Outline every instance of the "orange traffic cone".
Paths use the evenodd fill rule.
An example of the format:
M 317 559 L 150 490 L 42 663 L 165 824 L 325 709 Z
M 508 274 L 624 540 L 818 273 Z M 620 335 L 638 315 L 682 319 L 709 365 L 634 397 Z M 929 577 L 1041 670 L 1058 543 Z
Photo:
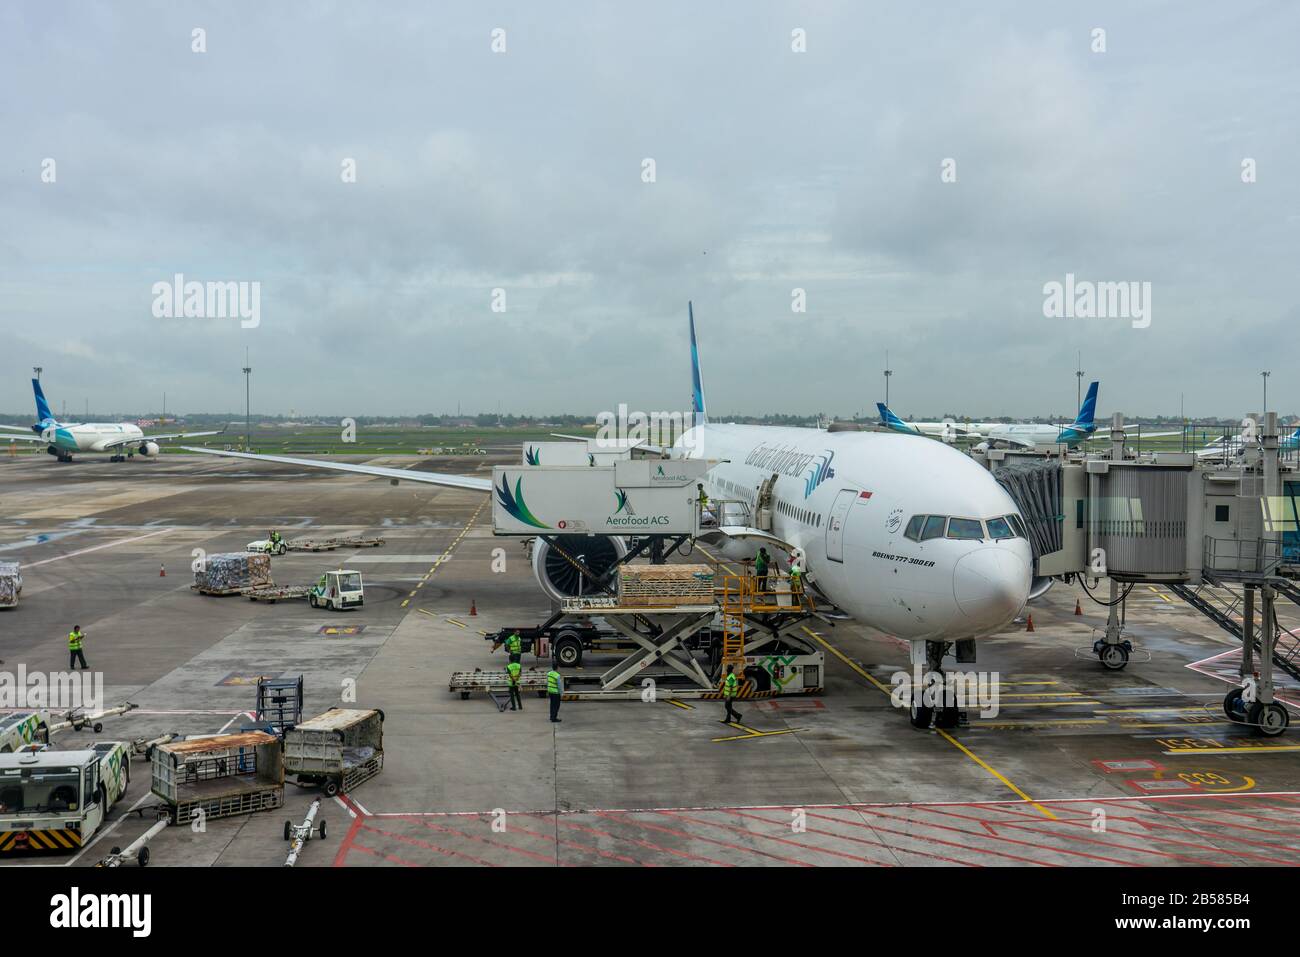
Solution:
M 1074 612 L 1075 616 L 1081 616 L 1082 614 L 1081 604 L 1079 599 L 1076 599 L 1076 608 Z
M 1025 630 L 1028 632 L 1034 632 L 1035 630 L 1034 623 L 1033 625 L 1032 615 L 1029 615 L 1027 619 L 1027 626 Z
M 166 577 L 165 569 L 165 565 L 160 562 L 160 573 L 159 577 Z
M 469 612 L 469 616 L 477 616 L 476 603 L 473 599 L 471 602 L 471 608 Z

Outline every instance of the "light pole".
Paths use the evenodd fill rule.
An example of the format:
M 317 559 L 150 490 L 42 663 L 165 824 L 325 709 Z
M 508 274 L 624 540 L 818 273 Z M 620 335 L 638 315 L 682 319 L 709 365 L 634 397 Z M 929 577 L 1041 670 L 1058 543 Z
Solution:
M 1081 407 L 1081 384 L 1084 373 L 1081 367 L 1081 352 L 1079 352 L 1078 357 L 1077 370 L 1075 374 L 1077 379 L 1076 390 L 1076 408 Z
M 1267 385 L 1268 377 L 1272 374 L 1268 371 L 1264 371 L 1260 373 L 1263 380 L 1263 412 L 1267 414 Z
M 889 394 L 890 378 L 893 373 L 889 366 L 889 354 L 887 350 L 886 355 L 886 366 L 884 370 L 885 390 L 885 396 L 884 403 L 888 408 L 889 404 Z
M 246 429 L 245 452 L 251 451 L 251 406 L 250 402 L 251 392 L 251 367 L 248 363 L 248 351 L 246 348 L 246 363 L 242 370 L 246 379 Z
M 43 370 L 43 367 L 33 367 L 33 371 L 38 382 L 41 374 Z

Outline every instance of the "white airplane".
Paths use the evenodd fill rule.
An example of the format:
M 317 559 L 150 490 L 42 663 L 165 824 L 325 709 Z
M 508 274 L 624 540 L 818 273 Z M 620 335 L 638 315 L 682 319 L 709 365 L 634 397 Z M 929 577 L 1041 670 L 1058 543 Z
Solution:
M 894 431 L 928 436 L 939 439 L 949 444 L 955 443 L 958 438 L 966 436 L 985 436 L 991 428 L 996 427 L 997 423 L 970 423 L 958 422 L 952 418 L 947 418 L 941 421 L 906 421 L 894 413 L 883 403 L 877 402 L 880 419 L 880 424 Z
M 912 641 L 915 661 L 936 672 L 956 643 L 997 634 L 1017 617 L 1031 593 L 1032 552 L 1021 517 L 1012 498 L 985 468 L 951 446 L 884 432 L 831 432 L 818 429 L 719 424 L 707 421 L 692 311 L 690 312 L 694 423 L 670 448 L 642 446 L 652 453 L 684 458 L 703 458 L 717 463 L 706 475 L 706 491 L 722 514 L 722 524 L 711 532 L 728 558 L 751 557 L 760 541 L 802 554 L 805 578 L 834 606 L 872 628 Z M 487 478 L 198 448 L 191 451 L 501 494 Z M 727 505 L 752 512 L 760 486 L 769 480 L 773 506 L 772 530 L 729 523 Z M 918 727 L 929 727 L 934 710 L 912 703 L 912 720 Z M 541 584 L 548 566 L 541 547 L 534 549 L 534 570 Z M 581 546 L 590 565 L 600 538 Z M 952 721 L 956 715 L 944 713 L 939 720 Z
M 1230 460 L 1240 458 L 1248 448 L 1259 448 L 1259 438 L 1246 439 L 1241 433 L 1229 436 L 1221 436 L 1211 441 L 1203 448 L 1192 453 L 1198 458 Z M 1300 447 L 1300 428 L 1297 428 L 1292 434 L 1279 437 L 1278 447 L 1281 452 L 1293 451 Z
M 71 462 L 73 452 L 112 452 L 111 461 L 121 461 L 138 453 L 145 457 L 156 457 L 160 450 L 157 442 L 170 439 L 220 434 L 225 430 L 145 435 L 138 426 L 128 423 L 80 423 L 60 422 L 52 414 L 38 379 L 32 379 L 38 422 L 30 426 L 0 425 L 0 442 L 36 442 L 46 444 L 48 453 L 57 456 L 59 462 Z

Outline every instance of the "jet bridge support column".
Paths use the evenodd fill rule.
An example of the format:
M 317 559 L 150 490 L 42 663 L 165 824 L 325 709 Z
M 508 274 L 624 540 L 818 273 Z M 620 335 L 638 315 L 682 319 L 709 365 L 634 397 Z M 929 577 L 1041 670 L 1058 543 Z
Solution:
M 1121 598 L 1121 585 L 1113 578 L 1109 578 L 1109 601 L 1107 627 L 1104 636 L 1094 643 L 1094 651 L 1105 668 L 1117 671 L 1123 669 L 1128 663 L 1132 649 L 1132 643 L 1123 638 L 1126 598 Z M 1125 439 L 1123 413 L 1115 412 L 1112 417 L 1111 436 L 1111 461 L 1123 462 Z M 1108 568 L 1107 556 L 1101 555 L 1102 563 Z

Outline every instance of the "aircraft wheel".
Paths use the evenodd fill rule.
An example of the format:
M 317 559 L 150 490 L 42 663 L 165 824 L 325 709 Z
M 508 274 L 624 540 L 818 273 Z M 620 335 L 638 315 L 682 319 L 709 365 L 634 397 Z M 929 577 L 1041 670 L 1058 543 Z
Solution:
M 910 718 L 913 726 L 920 729 L 929 729 L 933 718 L 934 709 L 929 707 L 921 706 L 917 705 L 914 700 L 910 707 Z
M 1115 644 L 1109 644 L 1104 646 L 1099 655 L 1100 661 L 1106 669 L 1113 671 L 1121 670 L 1126 667 L 1129 661 L 1129 652 L 1123 645 Z
M 1283 706 L 1275 702 L 1266 704 L 1257 702 L 1249 708 L 1248 720 L 1253 726 L 1256 734 L 1265 737 L 1275 737 L 1281 735 L 1287 728 L 1289 724 L 1289 714 Z
M 936 727 L 945 729 L 958 727 L 960 713 L 958 708 L 945 706 L 938 711 L 935 723 Z

